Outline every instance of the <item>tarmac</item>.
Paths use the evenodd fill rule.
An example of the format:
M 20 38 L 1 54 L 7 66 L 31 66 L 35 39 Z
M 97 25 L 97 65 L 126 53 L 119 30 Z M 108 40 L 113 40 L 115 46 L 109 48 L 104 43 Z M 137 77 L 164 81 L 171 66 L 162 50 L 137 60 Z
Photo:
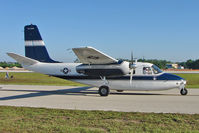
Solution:
M 194 114 L 199 114 L 199 89 L 188 89 L 188 95 L 184 96 L 180 95 L 179 89 L 175 89 L 163 91 L 129 91 L 121 92 L 111 91 L 110 95 L 106 97 L 99 96 L 98 92 L 98 88 L 85 87 L 65 86 L 49 86 L 15 85 L 0 85 L 0 105 L 7 106 L 17 106 L 34 107 L 51 108 L 62 109 L 85 110 L 99 110 L 110 111 L 133 112 L 143 112 L 166 113 L 171 113 Z

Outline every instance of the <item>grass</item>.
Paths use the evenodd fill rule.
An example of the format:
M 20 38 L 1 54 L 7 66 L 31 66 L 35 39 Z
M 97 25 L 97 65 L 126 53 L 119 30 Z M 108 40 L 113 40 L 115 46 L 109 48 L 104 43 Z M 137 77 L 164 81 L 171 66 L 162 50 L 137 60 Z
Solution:
M 0 106 L 0 132 L 13 132 L 17 133 L 26 132 L 75 132 L 88 132 L 92 133 L 94 132 L 98 133 L 105 132 L 162 132 L 199 132 L 199 115 L 197 114 L 192 115 L 184 114 L 171 114 L 139 113 L 135 113 L 131 112 L 131 113 L 120 112 L 90 111 L 69 110 L 55 109 L 36 108 L 20 107 L 16 107 Z
M 61 79 L 54 77 L 50 77 L 47 75 L 45 75 L 37 73 L 9 73 L 10 77 L 12 75 L 15 77 L 12 79 L 5 79 L 5 73 L 0 73 L 0 84 L 10 84 L 27 85 L 48 85 L 65 86 L 87 86 L 82 84 L 77 83 L 67 80 Z M 199 88 L 199 74 L 176 74 L 186 79 L 187 81 L 187 88 Z
M 0 84 L 10 84 L 27 85 L 47 85 L 64 86 L 85 86 L 85 85 L 77 83 L 71 81 L 58 78 L 54 77 L 51 77 L 47 75 L 36 73 L 14 73 L 10 72 L 9 75 L 11 76 L 12 74 L 13 78 L 11 79 L 5 79 L 5 73 L 0 73 Z

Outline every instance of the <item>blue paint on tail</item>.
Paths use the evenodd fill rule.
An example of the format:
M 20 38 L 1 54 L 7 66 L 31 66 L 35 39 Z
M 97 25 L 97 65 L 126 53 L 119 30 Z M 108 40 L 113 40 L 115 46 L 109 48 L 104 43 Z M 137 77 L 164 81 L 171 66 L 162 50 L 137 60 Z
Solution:
M 31 41 L 36 40 L 37 41 L 42 40 L 42 38 L 36 25 L 31 25 L 33 24 L 29 25 L 28 25 L 24 27 L 24 31 L 25 31 L 24 37 L 25 41 Z
M 41 62 L 52 63 L 58 63 L 58 61 L 55 61 L 51 59 L 45 46 L 46 45 L 34 45 L 36 46 L 32 45 L 34 46 L 25 46 L 25 56 L 30 58 L 33 59 L 37 60 Z M 42 41 L 42 38 L 36 25 L 31 25 L 33 24 L 29 25 L 28 25 L 24 27 L 24 40 L 27 41 Z

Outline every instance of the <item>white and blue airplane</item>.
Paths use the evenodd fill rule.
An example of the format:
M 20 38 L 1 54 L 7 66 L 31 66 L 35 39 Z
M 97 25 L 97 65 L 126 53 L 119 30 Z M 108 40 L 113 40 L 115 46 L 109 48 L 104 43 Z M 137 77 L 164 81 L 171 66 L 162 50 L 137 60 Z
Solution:
M 46 48 L 38 29 L 36 25 L 28 25 L 24 27 L 25 37 L 25 56 L 18 55 L 13 53 L 6 53 L 11 57 L 21 64 L 25 69 L 44 74 L 60 78 L 69 80 L 80 83 L 85 84 L 99 88 L 98 92 L 100 96 L 108 96 L 111 89 L 112 90 L 117 90 L 118 92 L 127 91 L 150 91 L 165 90 L 177 88 L 180 89 L 181 95 L 186 95 L 188 92 L 186 88 L 186 80 L 176 75 L 171 74 L 162 72 L 158 67 L 150 63 L 135 62 L 133 63 L 125 61 L 118 60 L 107 55 L 103 53 L 92 47 L 73 48 L 72 50 L 76 55 L 81 63 L 64 63 L 52 60 L 49 55 Z

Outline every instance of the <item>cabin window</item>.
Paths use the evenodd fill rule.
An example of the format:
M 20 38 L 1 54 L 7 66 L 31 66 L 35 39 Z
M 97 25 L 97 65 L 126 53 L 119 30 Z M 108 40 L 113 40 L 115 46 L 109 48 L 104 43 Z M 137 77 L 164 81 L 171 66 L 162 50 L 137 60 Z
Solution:
M 143 74 L 152 74 L 152 71 L 150 67 L 143 67 Z
M 162 73 L 162 69 L 161 71 L 156 65 L 153 65 L 152 68 L 154 74 Z

